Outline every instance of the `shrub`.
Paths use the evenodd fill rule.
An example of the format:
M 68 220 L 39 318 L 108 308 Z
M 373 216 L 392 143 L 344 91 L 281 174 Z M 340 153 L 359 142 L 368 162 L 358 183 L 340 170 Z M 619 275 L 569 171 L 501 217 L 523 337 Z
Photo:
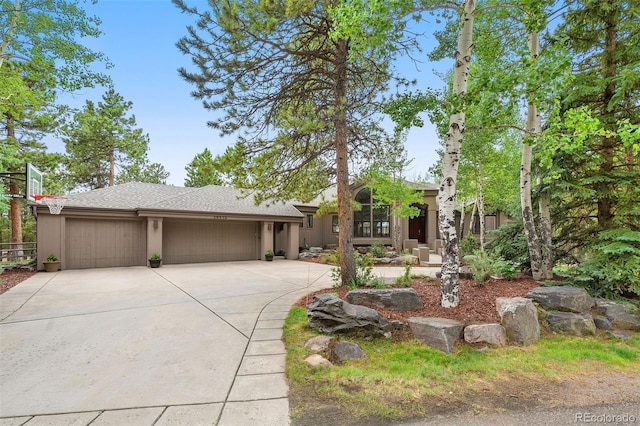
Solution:
M 569 284 L 585 288 L 592 296 L 614 298 L 627 295 L 629 292 L 640 296 L 640 232 L 626 229 L 613 229 L 600 232 L 598 236 L 599 243 L 595 244 L 585 255 L 585 260 L 577 265 L 571 265 L 565 268 L 556 268 L 554 272 L 567 278 Z
M 401 276 L 396 279 L 396 285 L 403 287 L 410 287 L 412 280 L 411 269 L 413 265 L 413 259 L 405 259 L 403 262 L 404 272 Z
M 468 236 L 463 238 L 460 242 L 460 254 L 463 259 L 465 256 L 473 254 L 477 249 L 478 251 L 479 246 L 476 241 L 472 235 L 468 235 Z
M 524 233 L 522 220 L 519 220 L 509 224 L 504 225 L 497 229 L 488 233 L 493 239 L 486 244 L 485 248 L 490 254 L 496 258 L 500 258 L 512 263 L 517 270 L 530 269 L 530 262 L 527 241 Z
M 54 254 L 50 254 L 46 259 L 47 262 L 55 262 L 59 261 L 58 257 Z
M 503 277 L 510 281 L 514 278 L 517 272 L 516 268 L 512 262 L 507 261 L 500 257 L 491 260 L 492 265 L 492 273 Z
M 375 241 L 371 246 L 370 248 L 370 252 L 373 257 L 378 258 L 384 257 L 386 253 L 386 249 L 384 245 L 382 245 L 379 241 Z
M 490 277 L 493 267 L 492 262 L 490 258 L 486 252 L 482 250 L 476 250 L 473 256 L 468 256 L 471 268 L 474 281 L 478 286 L 483 286 Z

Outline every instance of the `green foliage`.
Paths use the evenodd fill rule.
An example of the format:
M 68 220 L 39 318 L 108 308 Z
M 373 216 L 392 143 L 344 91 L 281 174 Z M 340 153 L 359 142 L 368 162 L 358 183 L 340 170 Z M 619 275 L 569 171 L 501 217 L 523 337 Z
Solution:
M 116 181 L 116 172 L 124 173 L 132 167 L 136 169 L 133 174 L 140 173 L 145 166 L 147 152 L 149 145 L 149 137 L 136 127 L 135 116 L 127 114 L 132 107 L 132 102 L 126 100 L 112 88 L 109 88 L 98 103 L 88 100 L 82 110 L 75 112 L 66 122 L 62 129 L 67 154 L 66 165 L 69 187 L 95 189 L 113 185 Z
M 530 269 L 530 263 L 527 242 L 523 229 L 523 224 L 522 220 L 517 220 L 502 226 L 496 230 L 489 233 L 492 238 L 486 245 L 485 248 L 492 257 L 497 258 L 501 258 L 513 264 L 516 269 L 521 270 Z
M 472 235 L 468 235 L 460 241 L 460 254 L 463 259 L 466 256 L 474 253 L 478 250 L 479 246 L 475 239 Z
M 474 281 L 478 286 L 484 286 L 486 282 L 490 277 L 493 270 L 493 265 L 492 261 L 486 252 L 482 250 L 476 250 L 472 256 L 468 256 L 467 260 L 471 267 Z
M 160 255 L 161 254 L 155 253 L 154 253 L 148 258 L 151 260 L 160 260 L 162 259 Z
M 265 253 L 266 256 L 273 256 L 274 254 L 273 250 L 267 250 Z
M 55 262 L 59 261 L 59 259 L 56 255 L 52 253 L 53 254 L 48 255 L 46 259 L 47 262 Z
M 361 254 L 357 251 L 354 251 L 354 255 L 356 267 L 356 274 L 355 279 L 351 279 L 348 283 L 349 288 L 353 289 L 358 287 L 373 286 L 380 285 L 379 281 L 373 274 L 373 267 L 375 263 L 374 257 L 369 253 Z M 341 277 L 341 270 L 340 266 L 332 267 L 331 274 L 332 280 L 336 288 L 342 286 Z
M 497 258 L 492 258 L 492 273 L 499 276 L 503 277 L 510 281 L 514 278 L 518 271 L 512 262 L 507 261 L 499 257 Z
M 371 255 L 375 258 L 381 258 L 385 256 L 386 252 L 386 248 L 380 241 L 376 241 L 371 245 L 370 250 Z
M 640 232 L 626 229 L 612 229 L 598 233 L 598 243 L 594 244 L 585 254 L 585 260 L 574 266 L 556 269 L 557 274 L 568 278 L 570 284 L 586 288 L 595 297 L 618 297 L 631 294 L 640 295 Z
M 220 167 L 216 158 L 214 159 L 209 149 L 205 148 L 203 152 L 196 155 L 190 163 L 185 167 L 187 174 L 184 184 L 187 187 L 203 187 L 209 185 L 222 185 L 223 181 L 218 170 Z
M 412 281 L 412 276 L 411 271 L 413 264 L 413 258 L 403 260 L 403 268 L 404 270 L 402 275 L 397 278 L 395 282 L 397 286 L 404 287 L 411 287 Z

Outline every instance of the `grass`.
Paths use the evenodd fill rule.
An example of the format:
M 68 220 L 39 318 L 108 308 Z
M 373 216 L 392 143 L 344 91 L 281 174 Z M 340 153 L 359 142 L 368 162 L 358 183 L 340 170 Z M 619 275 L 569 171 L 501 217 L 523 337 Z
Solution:
M 499 385 L 500 381 L 512 378 L 554 381 L 567 375 L 587 371 L 613 371 L 637 373 L 640 367 L 640 335 L 624 342 L 604 337 L 581 338 L 566 336 L 544 336 L 536 345 L 525 347 L 510 346 L 483 351 L 461 344 L 450 356 L 432 349 L 415 340 L 394 343 L 388 339 L 361 340 L 357 342 L 368 356 L 329 369 L 309 366 L 303 361 L 309 354 L 303 344 L 317 333 L 308 327 L 305 309 L 294 307 L 285 322 L 284 338 L 287 349 L 287 375 L 292 386 L 303 394 L 328 398 L 356 416 L 401 417 L 422 415 L 420 400 Z M 338 339 L 348 340 L 344 335 Z

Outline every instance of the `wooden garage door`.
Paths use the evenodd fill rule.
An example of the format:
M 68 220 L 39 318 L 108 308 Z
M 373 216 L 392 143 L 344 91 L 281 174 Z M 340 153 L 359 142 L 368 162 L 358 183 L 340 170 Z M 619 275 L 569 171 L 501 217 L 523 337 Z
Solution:
M 198 263 L 205 262 L 248 260 L 258 259 L 257 246 L 258 225 L 254 222 L 216 222 L 194 221 L 169 221 L 165 220 L 163 224 L 163 263 L 168 264 Z
M 144 221 L 112 220 L 74 219 L 66 219 L 65 224 L 65 260 L 67 269 L 76 269 L 146 265 L 146 228 Z

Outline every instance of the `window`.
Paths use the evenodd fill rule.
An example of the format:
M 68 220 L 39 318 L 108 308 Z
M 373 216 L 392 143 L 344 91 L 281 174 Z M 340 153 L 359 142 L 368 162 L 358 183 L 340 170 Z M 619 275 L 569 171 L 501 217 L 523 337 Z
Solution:
M 333 215 L 332 218 L 332 233 L 337 233 L 339 232 L 338 217 L 337 215 Z
M 312 214 L 308 214 L 306 215 L 307 223 L 307 228 L 313 228 L 313 216 Z
M 375 200 L 369 188 L 364 188 L 357 193 L 355 199 L 361 206 L 361 211 L 354 211 L 354 237 L 372 237 L 377 238 L 390 236 L 390 208 L 388 205 L 380 206 L 375 206 Z

